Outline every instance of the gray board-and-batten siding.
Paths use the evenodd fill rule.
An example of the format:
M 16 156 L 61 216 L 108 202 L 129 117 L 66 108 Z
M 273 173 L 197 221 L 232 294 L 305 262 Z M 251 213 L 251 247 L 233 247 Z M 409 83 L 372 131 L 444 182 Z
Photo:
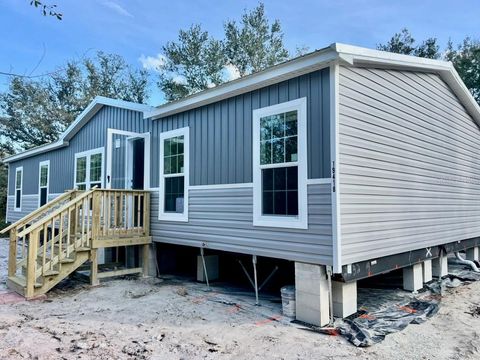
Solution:
M 9 164 L 9 196 L 14 194 L 15 167 L 24 167 L 23 195 L 38 193 L 38 166 L 41 161 L 50 160 L 50 193 L 60 193 L 73 187 L 74 157 L 75 153 L 106 146 L 107 128 L 116 129 L 140 133 L 151 132 L 151 187 L 159 187 L 159 133 L 187 126 L 190 126 L 190 185 L 232 184 L 252 182 L 252 111 L 256 109 L 307 96 L 307 109 L 308 175 L 309 179 L 330 177 L 329 73 L 328 68 L 215 103 L 153 121 L 144 118 L 141 112 L 105 106 L 72 138 L 68 146 L 16 161 Z
M 105 146 L 107 137 L 107 129 L 112 128 L 141 133 L 150 131 L 151 122 L 142 118 L 144 113 L 136 111 L 107 106 L 103 106 L 93 117 L 70 141 L 68 146 L 57 149 L 13 162 L 9 164 L 9 195 L 14 195 L 15 173 L 15 168 L 23 166 L 23 195 L 29 195 L 38 194 L 39 172 L 39 164 L 41 161 L 50 160 L 50 174 L 49 193 L 61 193 L 74 187 L 74 161 L 75 153 L 77 153 Z
M 74 153 L 105 146 L 107 127 L 141 133 L 151 132 L 151 187 L 159 187 L 159 144 L 160 132 L 190 126 L 190 185 L 240 184 L 252 182 L 252 113 L 254 109 L 269 106 L 303 97 L 307 98 L 308 179 L 330 178 L 330 86 L 329 69 L 327 68 L 257 90 L 157 120 L 142 120 L 141 113 L 104 106 L 75 136 L 68 147 L 15 162 L 10 164 L 10 185 L 14 180 L 14 167 L 24 166 L 24 180 L 28 181 L 23 190 L 24 194 L 36 194 L 38 190 L 38 165 L 41 160 L 51 159 L 51 193 L 70 189 L 73 185 Z M 253 188 L 235 188 L 218 190 L 190 190 L 189 223 L 158 221 L 158 192 L 152 192 L 152 237 L 156 241 L 178 244 L 200 246 L 205 243 L 211 248 L 295 260 L 326 264 L 332 264 L 331 205 L 330 184 L 313 184 L 308 186 L 309 230 L 295 230 L 276 228 L 253 227 Z M 216 232 L 210 232 L 214 223 L 221 223 Z M 13 200 L 8 218 L 13 221 Z M 8 192 L 13 195 L 13 184 Z M 222 218 L 218 217 L 220 207 Z M 123 119 L 117 121 L 116 116 Z
M 472 238 L 480 236 L 480 129 L 448 86 L 438 75 L 426 73 L 350 67 L 340 67 L 340 125 L 339 132 L 341 231 L 341 253 L 344 264 L 367 260 L 408 251 Z

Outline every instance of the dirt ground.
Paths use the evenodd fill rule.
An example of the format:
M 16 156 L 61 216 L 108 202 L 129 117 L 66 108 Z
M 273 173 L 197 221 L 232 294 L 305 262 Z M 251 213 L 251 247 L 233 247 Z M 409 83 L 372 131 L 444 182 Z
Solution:
M 384 342 L 368 348 L 356 348 L 341 337 L 323 335 L 290 322 L 281 315 L 281 306 L 276 298 L 262 298 L 262 306 L 255 306 L 252 294 L 215 285 L 209 293 L 204 285 L 185 280 L 167 277 L 163 279 L 127 279 L 104 282 L 101 286 L 93 288 L 77 282 L 70 282 L 51 292 L 46 300 L 0 305 L 0 359 L 248 359 L 403 359 L 480 359 L 480 318 L 471 313 L 472 308 L 480 304 L 480 282 L 451 289 L 442 301 L 439 313 L 422 325 L 410 325 L 404 331 L 389 335 Z M 7 241 L 0 240 L 0 282 L 5 280 Z

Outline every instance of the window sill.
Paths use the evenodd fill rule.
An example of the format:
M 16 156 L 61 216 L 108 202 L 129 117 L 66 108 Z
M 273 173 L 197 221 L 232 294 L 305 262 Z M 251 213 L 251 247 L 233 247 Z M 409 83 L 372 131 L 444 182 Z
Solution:
M 253 224 L 254 226 L 263 227 L 287 228 L 292 229 L 303 229 L 308 230 L 308 224 L 307 220 L 297 217 L 286 217 L 264 216 L 259 217 L 261 218 L 254 219 Z
M 161 213 L 158 218 L 159 221 L 186 222 L 188 222 L 188 214 L 179 214 L 171 213 L 173 214 L 165 213 Z

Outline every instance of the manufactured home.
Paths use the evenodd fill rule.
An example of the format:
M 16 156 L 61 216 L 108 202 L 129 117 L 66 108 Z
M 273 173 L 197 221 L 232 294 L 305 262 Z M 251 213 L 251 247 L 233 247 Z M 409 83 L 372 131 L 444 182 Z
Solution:
M 344 317 L 356 312 L 356 280 L 403 268 L 405 289 L 417 290 L 433 277 L 447 274 L 446 254 L 464 251 L 471 260 L 478 260 L 480 228 L 480 109 L 450 63 L 389 53 L 340 44 L 333 45 L 254 74 L 155 108 L 98 96 L 57 141 L 7 158 L 9 177 L 7 221 L 11 222 L 9 285 L 28 297 L 43 293 L 90 259 L 92 282 L 104 276 L 97 265 L 113 253 L 103 249 L 127 246 L 141 247 L 130 268 L 113 271 L 110 275 L 149 271 L 151 242 L 188 246 L 207 252 L 212 250 L 285 260 L 295 263 L 297 319 L 317 325 L 327 324 L 331 314 Z

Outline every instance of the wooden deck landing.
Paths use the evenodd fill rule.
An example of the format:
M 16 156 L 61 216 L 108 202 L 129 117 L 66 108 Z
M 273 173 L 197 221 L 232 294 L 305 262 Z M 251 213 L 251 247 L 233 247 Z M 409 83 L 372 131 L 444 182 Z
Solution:
M 3 230 L 2 234 L 10 231 L 9 261 L 7 286 L 11 289 L 27 298 L 33 298 L 44 294 L 85 263 L 90 262 L 90 282 L 95 285 L 99 280 L 107 277 L 138 273 L 146 273 L 146 269 L 149 247 L 152 241 L 149 233 L 150 197 L 147 191 L 91 189 L 83 192 L 71 190 L 62 195 Z M 142 246 L 143 267 L 113 271 L 98 273 L 98 249 L 124 246 Z

